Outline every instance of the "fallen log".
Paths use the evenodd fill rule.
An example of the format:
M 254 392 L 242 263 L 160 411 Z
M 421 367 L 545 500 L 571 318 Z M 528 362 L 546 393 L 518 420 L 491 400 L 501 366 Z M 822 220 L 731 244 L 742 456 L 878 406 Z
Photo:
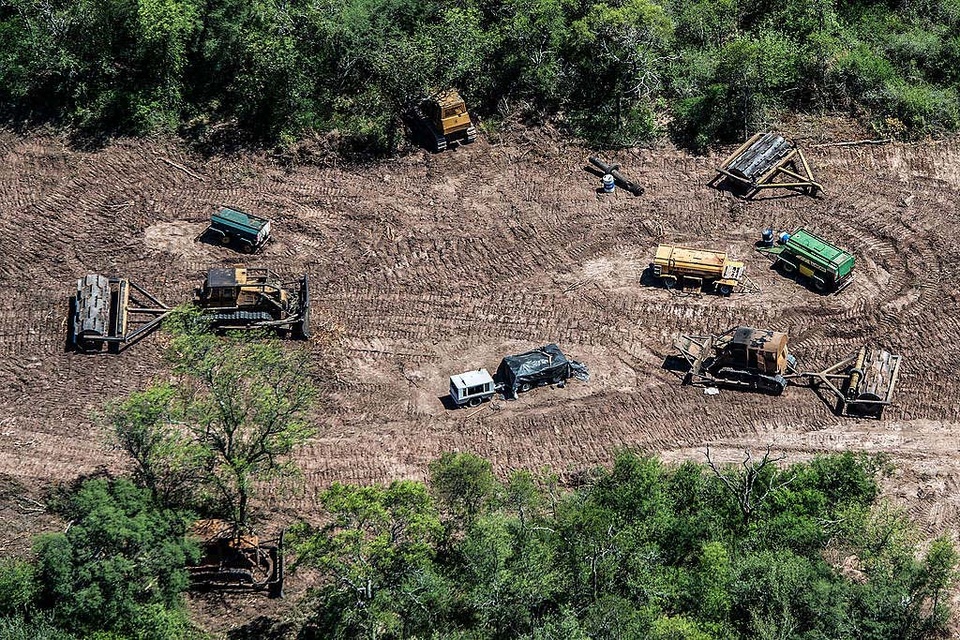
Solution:
M 595 157 L 590 156 L 588 161 L 606 174 L 613 176 L 615 183 L 636 196 L 641 196 L 644 192 L 644 188 L 628 179 L 619 172 L 620 165 L 616 164 L 608 164 Z

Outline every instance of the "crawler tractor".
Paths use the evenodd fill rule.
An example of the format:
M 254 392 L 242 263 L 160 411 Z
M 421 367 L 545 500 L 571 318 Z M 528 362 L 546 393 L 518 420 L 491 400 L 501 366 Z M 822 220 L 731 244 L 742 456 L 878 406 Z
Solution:
M 719 336 L 681 336 L 676 345 L 690 366 L 686 382 L 694 384 L 707 382 L 755 389 L 779 396 L 787 386 L 785 375 L 794 371 L 796 360 L 789 353 L 787 347 L 788 336 L 783 333 L 748 327 L 736 327 Z
M 275 329 L 282 335 L 291 330 L 295 338 L 309 338 L 309 299 L 308 282 L 306 274 L 294 282 L 284 282 L 266 268 L 234 268 L 213 268 L 209 270 L 202 287 L 198 289 L 196 303 L 204 311 L 204 317 L 210 321 L 213 328 L 220 330 L 259 328 Z
M 411 127 L 425 138 L 425 142 L 436 152 L 446 150 L 451 142 L 472 143 L 476 138 L 476 130 L 463 99 L 455 88 L 425 99 L 407 114 L 407 120 Z
M 239 535 L 234 527 L 222 520 L 212 519 L 196 521 L 190 533 L 201 542 L 203 555 L 197 564 L 187 568 L 193 590 L 201 591 L 255 592 L 266 591 L 270 598 L 283 597 L 284 567 L 283 532 L 274 540 L 265 541 L 252 534 Z
M 836 414 L 880 418 L 883 408 L 891 404 L 898 379 L 901 357 L 882 349 L 872 350 L 865 346 L 825 369 L 818 371 L 803 371 L 798 368 L 796 359 L 787 351 L 787 334 L 747 327 L 736 327 L 720 335 L 683 335 L 674 343 L 688 366 L 683 382 L 696 385 L 719 385 L 757 389 L 779 396 L 789 383 L 826 391 L 836 399 Z

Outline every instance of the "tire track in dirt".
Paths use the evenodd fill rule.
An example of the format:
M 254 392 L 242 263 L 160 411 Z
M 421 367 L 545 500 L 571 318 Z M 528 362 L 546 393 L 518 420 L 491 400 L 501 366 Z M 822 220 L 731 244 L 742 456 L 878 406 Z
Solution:
M 960 385 L 943 347 L 960 339 L 960 249 L 948 239 L 959 228 L 960 172 L 926 160 L 923 148 L 910 146 L 814 150 L 815 170 L 828 187 L 824 198 L 765 198 L 747 203 L 707 187 L 716 158 L 694 158 L 670 149 L 623 151 L 613 158 L 648 189 L 644 196 L 597 196 L 598 179 L 582 170 L 588 151 L 552 143 L 489 145 L 483 142 L 444 155 L 419 154 L 359 168 L 280 166 L 263 156 L 201 158 L 172 144 L 121 141 L 93 154 L 78 153 L 51 139 L 22 139 L 0 131 L 0 277 L 8 284 L 9 306 L 0 312 L 0 407 L 11 420 L 0 431 L 0 471 L 35 478 L 121 465 L 90 416 L 97 407 L 162 375 L 159 336 L 151 336 L 123 355 L 86 358 L 62 352 L 66 301 L 78 276 L 91 271 L 128 276 L 172 303 L 188 300 L 208 266 L 246 263 L 269 266 L 289 276 L 309 272 L 319 337 L 311 349 L 326 373 L 316 418 L 319 434 L 300 455 L 305 481 L 288 502 L 308 513 L 316 491 L 335 481 L 374 481 L 423 476 L 428 462 L 445 449 L 473 450 L 492 459 L 498 471 L 549 466 L 571 477 L 588 465 L 608 462 L 618 446 L 657 452 L 689 451 L 714 443 L 791 446 L 798 456 L 857 444 L 849 438 L 863 423 L 835 415 L 810 389 L 791 388 L 780 398 L 724 390 L 716 397 L 686 386 L 661 367 L 678 333 L 718 333 L 741 323 L 788 330 L 793 348 L 811 367 L 827 366 L 866 342 L 904 354 L 898 404 L 869 427 L 875 434 L 938 420 L 948 429 L 960 422 Z M 449 374 L 475 366 L 495 367 L 503 355 L 553 341 L 593 370 L 592 382 L 543 389 L 478 413 L 446 411 L 440 402 Z M 822 296 L 768 269 L 769 262 L 752 249 L 760 228 L 788 229 L 807 224 L 858 254 L 858 280 L 838 296 Z M 763 291 L 726 298 L 675 294 L 640 284 L 640 277 L 659 241 L 723 247 L 744 261 Z M 149 246 L 144 239 L 157 223 L 201 225 L 218 204 L 233 204 L 274 218 L 277 239 L 254 257 L 196 243 L 188 235 Z M 890 453 L 911 472 L 941 465 L 914 506 L 935 527 L 956 523 L 956 505 L 935 507 L 960 479 L 958 454 L 934 437 L 929 451 L 891 440 Z M 163 156 L 189 168 L 201 181 L 162 161 Z M 952 144 L 944 149 L 960 166 L 960 151 Z

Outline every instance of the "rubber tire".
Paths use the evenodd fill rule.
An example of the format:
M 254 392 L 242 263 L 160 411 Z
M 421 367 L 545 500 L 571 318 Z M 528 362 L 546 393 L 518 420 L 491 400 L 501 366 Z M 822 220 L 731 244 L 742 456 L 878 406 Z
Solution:
M 532 387 L 533 386 L 529 383 L 522 383 L 518 389 L 518 391 L 523 392 L 528 392 Z
M 476 398 L 471 398 L 468 402 L 468 406 L 472 408 L 480 405 L 482 401 L 482 399 L 478 397 L 474 397 Z
M 827 291 L 827 287 L 826 283 L 819 279 L 813 278 L 813 285 L 816 291 L 823 292 Z
M 791 263 L 786 262 L 782 260 L 780 263 L 782 271 L 787 274 L 791 274 L 796 271 L 796 267 Z
M 252 254 L 254 250 L 253 246 L 250 242 L 246 241 L 242 241 L 240 245 L 241 252 L 245 254 Z
M 718 286 L 717 290 L 720 295 L 726 297 L 730 296 L 733 290 L 732 286 L 725 284 L 723 284 Z
M 223 245 L 229 245 L 232 241 L 232 236 L 229 234 L 224 233 L 220 239 L 220 243 Z

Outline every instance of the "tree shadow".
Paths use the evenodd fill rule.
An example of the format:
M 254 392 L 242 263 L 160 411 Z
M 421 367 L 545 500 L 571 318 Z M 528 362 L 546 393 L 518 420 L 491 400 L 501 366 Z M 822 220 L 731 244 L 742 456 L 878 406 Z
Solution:
M 227 640 L 261 640 L 267 638 L 274 639 L 295 638 L 296 627 L 294 623 L 270 616 L 261 615 L 242 626 L 229 630 L 226 635 Z

